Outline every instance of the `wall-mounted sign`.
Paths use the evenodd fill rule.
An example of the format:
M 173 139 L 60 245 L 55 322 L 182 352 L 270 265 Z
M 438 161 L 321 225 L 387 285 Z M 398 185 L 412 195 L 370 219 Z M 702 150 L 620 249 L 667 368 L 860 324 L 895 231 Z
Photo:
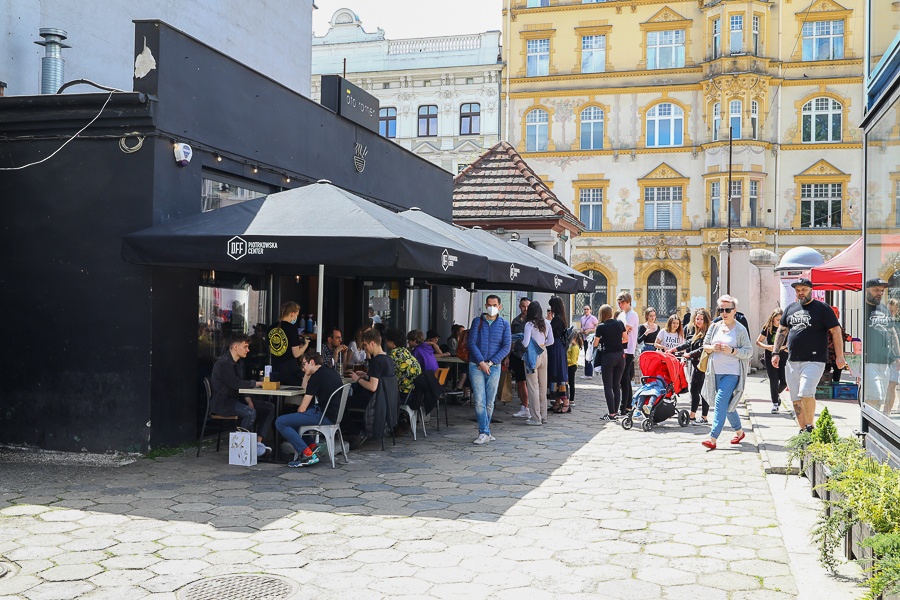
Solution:
M 347 119 L 374 132 L 379 133 L 379 100 L 375 97 L 340 76 L 334 75 L 322 75 L 321 80 L 321 104 L 330 110 Z

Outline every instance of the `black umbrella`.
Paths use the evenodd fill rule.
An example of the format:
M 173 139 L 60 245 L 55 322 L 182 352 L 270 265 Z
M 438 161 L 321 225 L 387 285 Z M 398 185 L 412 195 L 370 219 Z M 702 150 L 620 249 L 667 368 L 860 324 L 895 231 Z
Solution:
M 564 278 L 563 282 L 559 286 L 561 291 L 569 293 L 590 292 L 595 291 L 596 285 L 592 278 L 574 269 L 568 265 L 552 258 L 522 243 L 511 241 L 507 242 L 517 250 L 530 256 L 537 262 L 546 266 L 546 268 L 553 270 L 558 270 Z

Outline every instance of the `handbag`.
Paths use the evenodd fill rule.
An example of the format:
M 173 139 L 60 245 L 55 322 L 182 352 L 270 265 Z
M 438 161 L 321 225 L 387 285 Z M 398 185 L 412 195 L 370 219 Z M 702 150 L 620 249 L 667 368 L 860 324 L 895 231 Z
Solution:
M 457 357 L 465 363 L 469 363 L 469 350 L 467 345 L 469 330 L 464 330 L 460 332 L 458 339 Z M 478 334 L 480 334 L 483 323 L 483 319 L 479 318 Z
M 229 434 L 229 464 L 241 466 L 253 466 L 257 465 L 257 435 L 242 428 L 238 428 L 238 430 Z
M 710 356 L 710 352 L 703 350 L 700 357 L 697 368 L 700 371 L 705 373 L 707 371 L 709 358 Z

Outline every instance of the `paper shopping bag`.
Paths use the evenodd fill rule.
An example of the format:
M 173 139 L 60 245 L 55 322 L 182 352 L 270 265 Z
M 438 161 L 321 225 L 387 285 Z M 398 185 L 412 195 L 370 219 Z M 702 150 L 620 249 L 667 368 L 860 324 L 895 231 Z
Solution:
M 240 430 L 230 433 L 229 442 L 229 465 L 252 466 L 257 465 L 257 445 L 256 434 L 244 430 Z
M 512 401 L 512 380 L 510 371 L 505 370 L 501 372 L 498 388 L 499 390 L 499 398 L 502 403 L 508 403 Z

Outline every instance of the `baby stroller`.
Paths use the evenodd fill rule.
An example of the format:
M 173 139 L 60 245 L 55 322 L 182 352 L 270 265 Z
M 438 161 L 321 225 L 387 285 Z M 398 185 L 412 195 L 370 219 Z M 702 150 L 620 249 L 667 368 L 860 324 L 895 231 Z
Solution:
M 632 409 L 627 413 L 622 421 L 622 427 L 626 430 L 630 430 L 634 423 L 635 411 L 639 411 L 646 405 L 643 412 L 645 416 L 641 425 L 643 431 L 651 431 L 654 425 L 664 421 L 677 413 L 679 426 L 686 427 L 689 423 L 689 414 L 687 410 L 677 408 L 677 394 L 684 392 L 688 386 L 682 365 L 677 358 L 667 353 L 656 351 L 641 352 L 639 362 L 642 375 L 641 386 L 634 395 Z

